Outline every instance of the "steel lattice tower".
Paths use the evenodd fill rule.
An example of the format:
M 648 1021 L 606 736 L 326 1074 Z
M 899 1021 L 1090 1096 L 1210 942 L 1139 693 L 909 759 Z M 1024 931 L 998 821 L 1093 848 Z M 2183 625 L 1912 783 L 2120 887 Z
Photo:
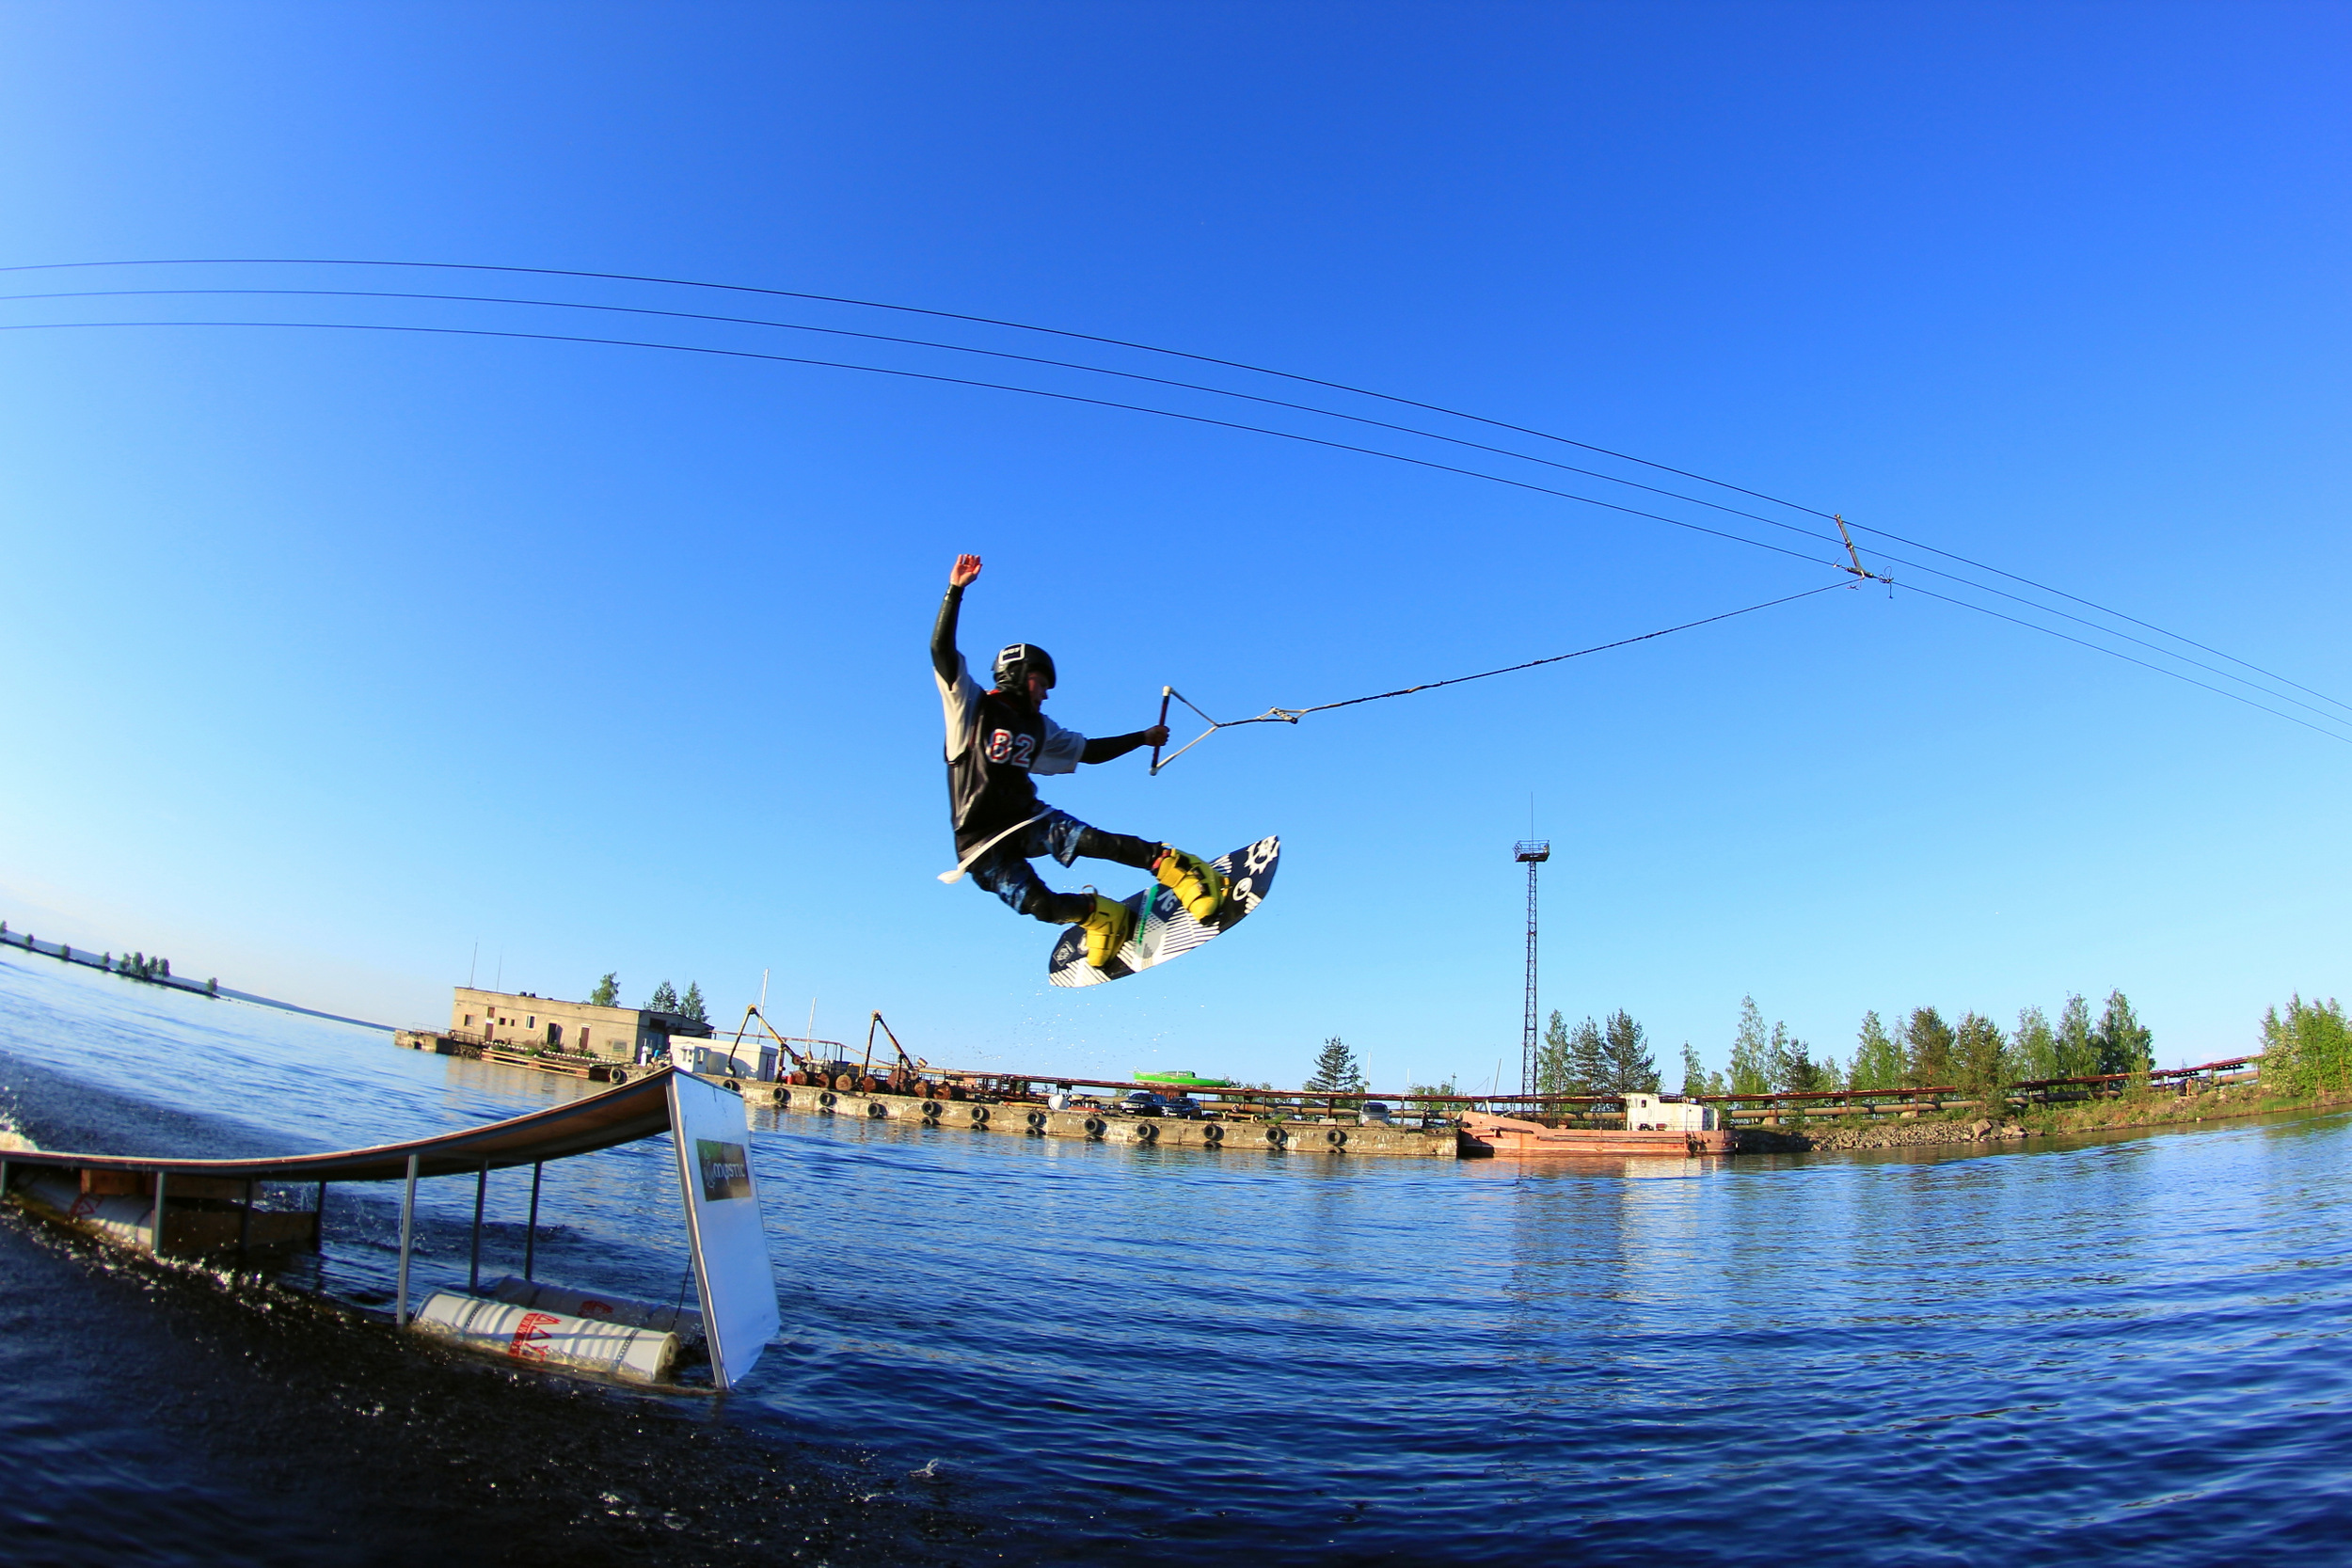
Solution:
M 1525 988 L 1522 1041 L 1522 1074 L 1520 1094 L 1531 1095 L 1537 1093 L 1537 1053 L 1538 1047 L 1537 973 L 1538 934 L 1537 871 L 1539 864 L 1548 859 L 1551 849 L 1549 841 L 1521 841 L 1515 846 L 1515 861 L 1526 863 L 1528 873 Z

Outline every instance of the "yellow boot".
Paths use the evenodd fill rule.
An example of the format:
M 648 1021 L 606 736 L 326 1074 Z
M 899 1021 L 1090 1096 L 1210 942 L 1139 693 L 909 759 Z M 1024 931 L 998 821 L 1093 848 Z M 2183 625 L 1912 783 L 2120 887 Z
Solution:
M 1216 915 L 1224 899 L 1226 880 L 1208 862 L 1169 846 L 1163 846 L 1163 851 L 1152 869 L 1160 883 L 1173 892 L 1195 920 L 1205 923 Z
M 1093 911 L 1078 922 L 1086 933 L 1088 964 L 1098 969 L 1105 967 L 1134 935 L 1136 912 L 1124 903 L 1095 893 Z

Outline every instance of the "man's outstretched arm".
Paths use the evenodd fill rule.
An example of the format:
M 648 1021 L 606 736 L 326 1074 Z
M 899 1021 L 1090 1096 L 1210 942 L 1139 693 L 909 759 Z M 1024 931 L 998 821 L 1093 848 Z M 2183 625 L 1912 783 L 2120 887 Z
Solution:
M 979 556 L 961 553 L 951 568 L 949 585 L 937 617 L 931 641 L 931 657 L 935 673 L 941 681 L 952 684 L 956 679 L 959 658 L 956 643 L 958 613 L 964 587 L 979 576 L 982 564 Z
M 1145 730 L 1112 737 L 1089 737 L 1086 742 L 1079 760 L 1091 764 L 1108 762 L 1144 745 L 1164 746 L 1168 738 L 1168 732 L 1165 725 L 1155 725 Z

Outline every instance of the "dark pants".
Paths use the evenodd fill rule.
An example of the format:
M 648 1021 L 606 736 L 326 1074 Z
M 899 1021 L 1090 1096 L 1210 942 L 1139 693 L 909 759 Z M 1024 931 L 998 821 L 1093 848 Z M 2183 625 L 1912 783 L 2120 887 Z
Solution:
M 1101 832 L 1055 808 L 1039 819 L 999 842 L 969 868 L 968 875 L 976 883 L 996 895 L 1016 911 L 1049 923 L 1069 924 L 1084 918 L 1095 908 L 1090 894 L 1060 894 L 1046 887 L 1028 863 L 1031 857 L 1050 855 L 1066 867 L 1081 857 L 1105 860 L 1148 870 L 1159 855 L 1161 847 L 1132 836 Z

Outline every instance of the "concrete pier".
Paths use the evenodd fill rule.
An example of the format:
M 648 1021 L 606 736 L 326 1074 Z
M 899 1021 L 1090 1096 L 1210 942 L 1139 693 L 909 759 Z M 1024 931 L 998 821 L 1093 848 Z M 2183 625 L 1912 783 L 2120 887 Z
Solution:
M 1139 1117 L 1104 1110 L 1052 1110 L 1037 1102 L 938 1099 L 712 1078 L 738 1087 L 752 1104 L 783 1113 L 893 1120 L 967 1132 L 1083 1139 L 1129 1146 L 1305 1154 L 1454 1159 L 1458 1154 L 1455 1131 L 1295 1119 L 1283 1121 Z

